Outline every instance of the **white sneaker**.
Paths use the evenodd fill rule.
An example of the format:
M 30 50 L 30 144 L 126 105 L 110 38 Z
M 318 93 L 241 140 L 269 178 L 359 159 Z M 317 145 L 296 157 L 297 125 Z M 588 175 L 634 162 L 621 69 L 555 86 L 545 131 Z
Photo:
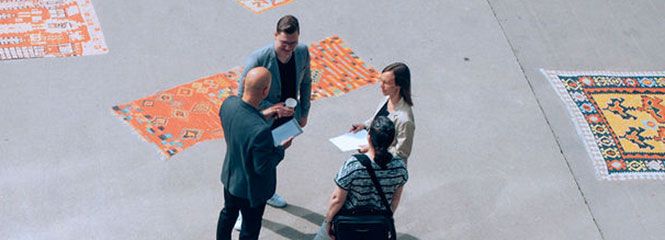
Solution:
M 241 230 L 242 222 L 242 216 L 239 212 L 239 215 L 234 225 L 233 229 L 237 231 L 240 231 Z
M 278 208 L 283 208 L 287 206 L 287 204 L 285 200 L 282 197 L 275 193 L 267 202 L 267 204 L 273 207 Z

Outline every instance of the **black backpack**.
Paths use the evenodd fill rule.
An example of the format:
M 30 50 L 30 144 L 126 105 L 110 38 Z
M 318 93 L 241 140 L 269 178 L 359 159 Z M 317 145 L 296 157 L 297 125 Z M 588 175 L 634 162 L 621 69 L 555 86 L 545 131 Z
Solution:
M 363 209 L 359 209 L 340 212 L 332 219 L 333 229 L 336 239 L 342 240 L 355 239 L 385 239 L 396 240 L 396 234 L 392 210 L 379 183 L 373 168 L 371 164 L 371 160 L 364 154 L 358 154 L 354 155 L 367 170 L 371 178 L 373 183 L 377 190 L 387 211 L 380 211 Z

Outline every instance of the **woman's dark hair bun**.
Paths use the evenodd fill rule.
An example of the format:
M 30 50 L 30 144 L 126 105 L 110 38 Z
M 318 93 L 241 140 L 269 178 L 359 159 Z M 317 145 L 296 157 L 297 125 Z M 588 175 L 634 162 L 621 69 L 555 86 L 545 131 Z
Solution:
M 373 147 L 374 147 L 375 153 L 374 161 L 382 168 L 386 168 L 388 163 L 393 159 L 393 155 L 388 151 L 388 149 L 394 140 L 395 136 L 395 127 L 393 122 L 388 118 L 384 116 L 379 116 L 374 119 L 371 125 L 369 130 L 370 140 Z

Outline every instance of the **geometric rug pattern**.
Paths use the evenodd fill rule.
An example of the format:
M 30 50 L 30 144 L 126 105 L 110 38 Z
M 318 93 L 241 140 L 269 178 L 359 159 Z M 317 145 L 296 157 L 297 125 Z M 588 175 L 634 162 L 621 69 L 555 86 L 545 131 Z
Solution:
M 223 101 L 229 96 L 237 94 L 239 76 L 243 70 L 240 66 L 227 71 L 202 78 L 123 104 L 119 104 L 111 109 L 144 140 L 155 145 L 164 156 L 168 158 L 200 142 L 222 138 L 223 134 L 218 112 Z M 341 95 L 364 86 L 378 82 L 379 73 L 373 68 L 369 67 L 337 36 L 332 36 L 309 46 L 312 83 L 312 100 Z
M 245 8 L 255 13 L 255 14 L 259 14 L 276 7 L 284 5 L 294 1 L 292 0 L 237 0 L 238 3 Z
M 644 179 L 665 179 L 665 102 L 665 72 L 583 72 L 561 71 L 543 71 L 565 104 L 592 160 L 599 178 L 609 180 Z
M 100 25 L 90 0 L 0 0 L 0 60 L 48 57 L 63 57 L 102 54 L 108 52 Z

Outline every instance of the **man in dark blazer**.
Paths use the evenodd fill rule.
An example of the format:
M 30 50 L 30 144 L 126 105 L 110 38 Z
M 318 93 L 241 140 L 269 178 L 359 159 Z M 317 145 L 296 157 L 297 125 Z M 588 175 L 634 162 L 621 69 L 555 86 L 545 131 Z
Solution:
M 230 239 L 233 227 L 240 210 L 244 217 L 240 234 L 240 239 L 258 239 L 261 223 L 267 200 L 274 194 L 276 185 L 276 168 L 284 156 L 284 150 L 291 145 L 292 138 L 288 139 L 279 146 L 275 148 L 269 122 L 265 119 L 278 113 L 279 109 L 267 109 L 262 112 L 258 110 L 261 101 L 265 99 L 269 92 L 271 81 L 271 74 L 265 67 L 257 67 L 250 70 L 247 74 L 244 81 L 244 93 L 242 97 L 232 96 L 225 100 L 220 109 L 220 116 L 227 146 L 227 150 L 221 174 L 221 180 L 224 186 L 224 207 L 220 213 L 217 230 L 217 239 Z

